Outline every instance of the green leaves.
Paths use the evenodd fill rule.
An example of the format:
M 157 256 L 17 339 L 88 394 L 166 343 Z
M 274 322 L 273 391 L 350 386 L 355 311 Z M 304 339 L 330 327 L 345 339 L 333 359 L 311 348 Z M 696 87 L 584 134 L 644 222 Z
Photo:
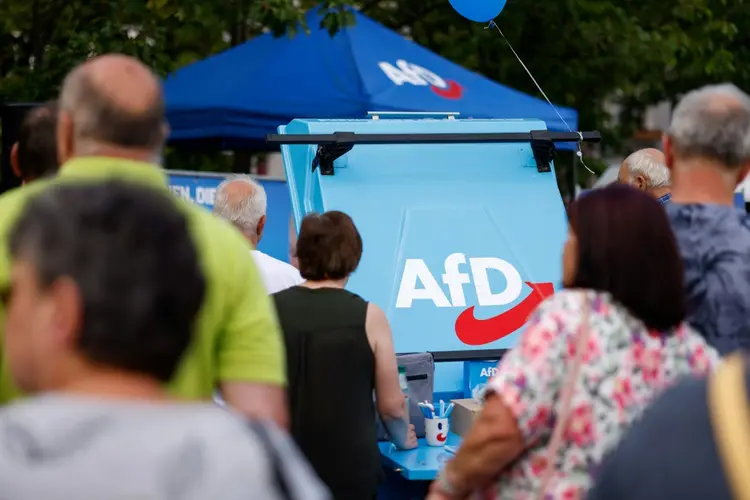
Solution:
M 741 63 L 750 59 L 750 11 L 747 0 L 677 0 L 662 3 L 644 0 L 511 0 L 496 21 L 511 43 L 553 101 L 579 109 L 581 128 L 600 128 L 608 138 L 629 137 L 646 107 L 664 99 L 673 99 L 688 90 L 712 82 L 731 81 L 750 91 L 750 69 Z M 497 32 L 464 20 L 453 11 L 447 2 L 382 2 L 365 12 L 398 30 L 408 26 L 415 41 L 462 65 L 512 87 L 539 96 L 537 89 Z M 607 111 L 613 104 L 622 109 L 621 123 L 616 128 Z
M 44 100 L 54 96 L 64 75 L 72 66 L 95 54 L 114 51 L 138 56 L 163 75 L 264 32 L 294 36 L 319 27 L 304 24 L 304 13 L 311 8 L 326 13 L 320 25 L 332 34 L 353 23 L 352 6 L 447 58 L 505 84 L 535 95 L 539 94 L 497 31 L 459 17 L 445 0 L 396 1 L 378 0 L 229 0 L 218 2 L 199 0 L 1 0 L 0 5 L 0 100 Z M 711 82 L 731 81 L 750 91 L 750 11 L 750 0 L 676 0 L 661 3 L 645 0 L 511 0 L 496 21 L 552 100 L 578 108 L 582 128 L 608 129 L 606 137 L 624 136 L 634 127 L 646 106 L 663 99 L 672 99 L 691 88 Z M 619 105 L 625 119 L 615 131 L 606 103 Z
M 55 96 L 62 78 L 74 66 L 89 57 L 105 52 L 117 52 L 136 56 L 151 66 L 161 75 L 225 49 L 266 31 L 279 35 L 304 30 L 303 15 L 307 7 L 296 0 L 226 0 L 222 3 L 203 0 L 93 0 L 3 0 L 0 4 L 0 100 L 27 101 L 45 100 Z M 351 13 L 340 9 L 347 4 L 340 0 L 328 0 L 319 7 L 336 9 L 324 18 L 324 27 L 333 33 L 353 20 Z

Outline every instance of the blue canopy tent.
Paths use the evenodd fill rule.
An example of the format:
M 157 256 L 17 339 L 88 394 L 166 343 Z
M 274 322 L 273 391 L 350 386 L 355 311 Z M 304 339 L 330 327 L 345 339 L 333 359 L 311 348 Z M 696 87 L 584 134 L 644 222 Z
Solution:
M 259 146 L 265 134 L 275 132 L 278 126 L 297 118 L 365 118 L 368 111 L 459 112 L 461 118 L 530 118 L 543 120 L 549 129 L 560 131 L 577 130 L 577 112 L 571 108 L 557 107 L 563 121 L 548 103 L 497 83 L 447 60 L 356 12 L 356 23 L 331 38 L 325 29 L 318 29 L 320 17 L 316 12 L 309 12 L 306 19 L 312 31 L 309 35 L 275 38 L 268 34 L 184 68 L 169 76 L 165 83 L 167 114 L 172 131 L 170 140 L 218 139 L 234 146 Z

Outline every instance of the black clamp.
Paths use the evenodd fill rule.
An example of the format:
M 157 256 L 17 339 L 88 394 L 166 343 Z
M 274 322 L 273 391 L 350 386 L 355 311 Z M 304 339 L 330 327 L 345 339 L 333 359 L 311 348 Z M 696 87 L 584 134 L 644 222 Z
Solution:
M 312 170 L 313 172 L 320 166 L 321 175 L 334 175 L 334 161 L 350 151 L 354 145 L 355 134 L 348 132 L 334 132 L 335 141 L 318 145 L 317 151 L 312 163 Z
M 533 154 L 537 167 L 538 172 L 543 173 L 551 172 L 551 163 L 555 157 L 555 145 L 548 130 L 537 130 L 535 131 L 530 131 L 531 141 L 530 141 Z

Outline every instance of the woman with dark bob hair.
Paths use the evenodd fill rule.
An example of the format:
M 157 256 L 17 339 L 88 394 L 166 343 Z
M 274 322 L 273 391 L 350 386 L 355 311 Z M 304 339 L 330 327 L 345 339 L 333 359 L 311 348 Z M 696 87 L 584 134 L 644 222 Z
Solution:
M 303 220 L 296 246 L 300 274 L 306 282 L 273 295 L 286 342 L 288 383 L 292 435 L 336 500 L 368 500 L 376 498 L 382 467 L 377 441 L 376 408 L 397 447 L 404 449 L 416 447 L 416 438 L 409 422 L 404 396 L 400 388 L 397 363 L 390 328 L 384 313 L 379 307 L 346 290 L 346 282 L 359 265 L 363 247 L 360 235 L 351 218 L 338 210 L 321 214 L 309 214 Z
M 626 186 L 613 186 L 584 195 L 571 205 L 569 235 L 563 251 L 563 278 L 565 289 L 546 299 L 531 316 L 518 343 L 500 362 L 496 376 L 489 382 L 485 403 L 454 460 L 448 463 L 432 487 L 430 499 L 463 498 L 477 488 L 497 499 L 534 499 L 538 498 L 565 499 L 583 498 L 592 483 L 591 473 L 653 398 L 678 377 L 705 374 L 718 362 L 718 354 L 685 324 L 685 302 L 681 261 L 675 239 L 663 209 L 651 196 Z

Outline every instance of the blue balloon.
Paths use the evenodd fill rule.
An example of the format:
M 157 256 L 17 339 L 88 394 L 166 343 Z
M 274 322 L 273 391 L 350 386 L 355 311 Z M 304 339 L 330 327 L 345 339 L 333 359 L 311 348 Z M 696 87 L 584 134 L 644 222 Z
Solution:
M 470 20 L 477 22 L 488 22 L 496 18 L 501 12 L 505 6 L 507 0 L 449 0 L 452 7 L 461 15 Z

